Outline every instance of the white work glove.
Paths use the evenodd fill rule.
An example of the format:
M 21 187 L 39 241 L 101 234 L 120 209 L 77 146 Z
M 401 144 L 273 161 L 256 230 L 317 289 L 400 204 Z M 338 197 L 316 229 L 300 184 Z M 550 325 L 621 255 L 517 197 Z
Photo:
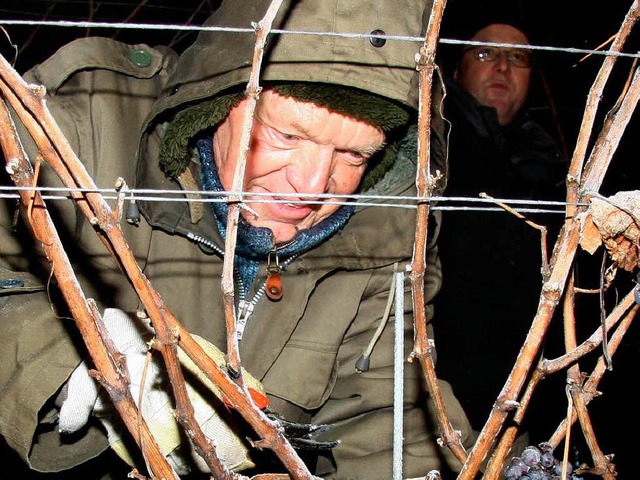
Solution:
M 142 414 L 161 450 L 179 475 L 189 473 L 190 465 L 194 465 L 203 472 L 210 472 L 206 463 L 196 452 L 191 444 L 187 449 L 179 447 L 185 437 L 175 417 L 170 385 L 155 354 L 147 367 L 142 404 Z M 87 364 L 83 361 L 71 375 L 67 384 L 67 397 L 61 407 L 59 418 L 59 430 L 63 433 L 75 432 L 86 424 L 91 414 L 97 416 L 106 428 L 109 444 L 119 456 L 133 467 L 134 462 L 119 433 L 125 428 L 104 390 L 100 389 L 96 380 L 89 375 Z M 235 472 L 254 466 L 245 445 L 203 396 L 187 381 L 187 392 L 193 406 L 195 418 L 206 436 L 212 439 L 216 447 L 216 453 L 225 465 Z M 116 309 L 105 309 L 103 320 L 110 337 L 119 351 L 125 356 L 131 382 L 130 390 L 134 400 L 138 404 L 141 379 L 149 347 L 145 340 L 152 338 L 149 331 L 145 332 L 139 322 L 135 322 L 123 311 Z M 211 392 L 219 399 L 214 402 L 220 408 L 221 393 L 182 351 L 178 350 L 181 364 L 211 391 L 204 393 L 211 399 Z M 194 338 L 220 367 L 225 365 L 224 355 L 218 348 L 194 334 Z M 264 395 L 263 386 L 245 371 L 244 378 L 249 388 Z M 185 371 L 185 377 L 189 377 L 189 372 Z

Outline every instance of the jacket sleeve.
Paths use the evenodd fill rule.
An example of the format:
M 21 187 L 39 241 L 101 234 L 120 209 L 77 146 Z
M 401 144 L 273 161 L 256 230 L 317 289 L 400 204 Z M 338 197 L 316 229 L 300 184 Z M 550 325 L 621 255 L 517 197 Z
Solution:
M 390 317 L 370 356 L 370 369 L 358 374 L 354 365 L 370 343 L 379 324 L 388 298 L 391 285 L 391 268 L 373 274 L 369 286 L 371 294 L 362 300 L 358 313 L 339 350 L 335 385 L 328 400 L 313 418 L 313 423 L 334 424 L 330 437 L 342 440 L 341 445 L 334 449 L 332 459 L 321 459 L 319 474 L 331 479 L 344 478 L 392 479 L 393 449 L 394 345 L 394 324 L 396 320 L 392 308 Z M 410 282 L 405 275 L 404 292 L 404 391 L 403 478 L 423 476 L 435 469 L 443 473 L 460 470 L 461 464 L 447 448 L 438 444 L 439 430 L 435 412 L 419 362 L 407 362 L 414 345 L 412 299 Z M 470 449 L 476 437 L 460 405 L 454 396 L 448 383 L 440 380 L 439 384 L 453 428 L 461 431 L 465 447 Z M 440 282 L 439 264 L 435 246 L 431 245 L 428 251 L 427 272 L 425 283 L 426 302 L 430 302 L 439 288 Z M 433 311 L 429 304 L 426 313 L 430 321 Z
M 39 239 L 34 239 L 26 220 L 15 216 L 16 211 L 26 211 L 12 199 L 4 199 L 0 206 L 0 393 L 0 431 L 7 443 L 31 468 L 41 471 L 60 471 L 85 462 L 106 449 L 108 445 L 102 431 L 92 426 L 71 438 L 61 438 L 55 424 L 57 412 L 54 402 L 64 383 L 83 357 L 84 345 L 64 301 L 57 292 L 50 265 L 42 251 Z M 46 91 L 45 103 L 69 143 L 99 187 L 112 187 L 118 175 L 130 180 L 139 139 L 137 134 L 158 89 L 160 73 L 166 67 L 164 53 L 142 45 L 130 46 L 104 38 L 85 38 L 68 44 L 47 60 L 24 75 L 26 82 L 43 86 Z M 47 200 L 47 206 L 87 297 L 95 299 L 99 305 L 118 305 L 120 300 L 116 292 L 125 284 L 116 263 L 110 257 L 107 250 L 72 202 Z M 23 125 L 15 121 L 21 141 L 30 159 L 34 161 L 38 152 Z M 60 186 L 56 174 L 44 163 L 37 183 L 42 186 Z M 3 185 L 13 185 L 4 172 L 0 179 Z
M 88 429 L 78 436 L 72 450 L 61 439 L 53 424 L 56 412 L 45 407 L 53 408 L 52 396 L 56 393 L 80 360 L 70 332 L 75 328 L 71 317 L 55 315 L 53 306 L 45 287 L 33 276 L 0 268 L 0 285 L 4 285 L 0 293 L 0 349 L 2 356 L 0 368 L 0 432 L 7 442 L 30 467 L 38 470 L 53 471 L 63 470 L 100 453 L 108 446 L 103 435 L 93 428 Z M 51 450 L 50 445 L 58 445 Z

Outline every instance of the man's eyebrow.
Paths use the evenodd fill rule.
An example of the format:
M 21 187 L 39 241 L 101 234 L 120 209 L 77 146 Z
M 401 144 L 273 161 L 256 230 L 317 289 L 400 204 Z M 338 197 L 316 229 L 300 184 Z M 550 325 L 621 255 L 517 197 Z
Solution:
M 294 119 L 290 121 L 290 125 L 295 128 L 298 132 L 308 137 L 311 137 L 311 134 L 305 126 L 297 120 Z
M 386 142 L 382 141 L 379 146 L 368 146 L 360 148 L 352 149 L 351 150 L 360 154 L 372 155 L 381 150 L 386 146 Z

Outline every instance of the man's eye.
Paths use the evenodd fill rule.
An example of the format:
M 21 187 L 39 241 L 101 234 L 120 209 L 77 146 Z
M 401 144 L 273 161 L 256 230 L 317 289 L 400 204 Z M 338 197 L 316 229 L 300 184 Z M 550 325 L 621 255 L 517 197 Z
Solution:
M 300 139 L 300 137 L 296 135 L 283 132 L 278 132 L 283 139 L 287 141 L 296 141 Z
M 525 52 L 515 51 L 511 53 L 512 58 L 517 61 L 520 62 L 527 62 L 529 58 L 528 54 L 525 53 Z
M 495 50 L 491 48 L 486 47 L 479 49 L 476 53 L 476 55 L 478 59 L 490 59 L 494 57 L 495 55 Z
M 349 159 L 350 163 L 357 165 L 362 165 L 368 162 L 368 161 L 371 156 L 362 152 L 353 150 L 341 150 L 340 153 Z

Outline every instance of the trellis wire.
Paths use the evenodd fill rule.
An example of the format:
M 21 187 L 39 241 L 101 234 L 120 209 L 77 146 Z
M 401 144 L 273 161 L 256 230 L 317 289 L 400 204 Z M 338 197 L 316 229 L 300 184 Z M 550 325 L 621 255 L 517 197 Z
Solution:
M 41 26 L 71 28 L 94 28 L 144 30 L 169 30 L 198 32 L 202 31 L 215 32 L 231 32 L 255 34 L 255 29 L 248 27 L 232 27 L 142 23 L 104 22 L 56 20 L 44 20 L 0 19 L 0 25 L 29 26 Z M 582 49 L 571 47 L 558 47 L 537 45 L 488 42 L 441 38 L 438 42 L 444 44 L 461 45 L 511 47 L 519 47 L 531 50 L 561 52 L 575 54 L 598 55 L 634 58 L 640 58 L 640 53 L 614 52 L 606 50 Z M 271 34 L 286 34 L 341 37 L 348 38 L 369 38 L 371 33 L 326 32 L 278 29 L 272 29 Z M 378 38 L 390 40 L 407 41 L 421 43 L 425 41 L 423 37 L 387 35 L 377 35 Z

